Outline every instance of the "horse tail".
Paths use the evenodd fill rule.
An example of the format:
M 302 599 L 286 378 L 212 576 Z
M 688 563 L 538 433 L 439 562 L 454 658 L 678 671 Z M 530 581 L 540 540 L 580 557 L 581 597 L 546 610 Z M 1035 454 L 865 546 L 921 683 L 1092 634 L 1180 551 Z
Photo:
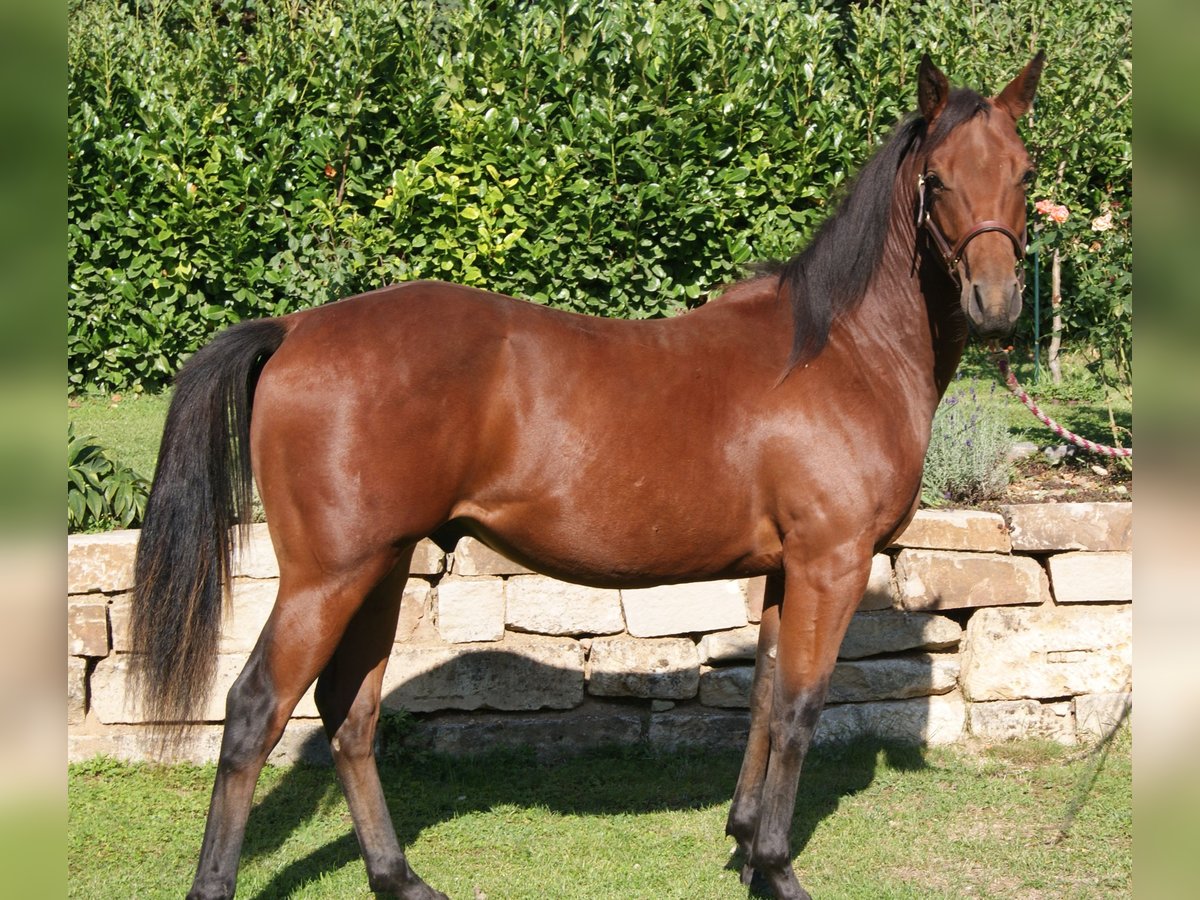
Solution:
M 136 554 L 130 621 L 132 689 L 140 695 L 145 719 L 178 730 L 208 697 L 215 665 L 223 598 L 228 589 L 234 546 L 244 544 L 251 518 L 252 484 L 249 437 L 252 396 L 263 362 L 277 350 L 290 329 L 284 320 L 268 319 L 243 322 L 227 329 L 191 357 L 176 378 Z

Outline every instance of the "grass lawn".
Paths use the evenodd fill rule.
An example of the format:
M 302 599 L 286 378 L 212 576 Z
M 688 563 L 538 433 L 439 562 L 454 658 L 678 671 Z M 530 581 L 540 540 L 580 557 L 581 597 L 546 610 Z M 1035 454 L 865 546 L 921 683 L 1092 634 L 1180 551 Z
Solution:
M 157 395 L 143 394 L 115 394 L 110 397 L 83 395 L 68 400 L 68 420 L 74 423 L 76 435 L 92 434 L 120 461 L 148 479 L 152 477 L 170 396 L 166 393 Z
M 1102 765 L 1084 751 L 1037 742 L 922 750 L 867 741 L 813 753 L 802 779 L 792 843 L 806 845 L 797 860 L 801 879 L 818 898 L 1120 898 L 1132 894 L 1132 810 L 1131 739 L 1127 728 L 1116 737 Z M 542 898 L 744 898 L 722 827 L 740 762 L 736 755 L 684 753 L 660 758 L 626 750 L 601 750 L 565 761 L 540 764 L 532 754 L 494 754 L 463 761 L 429 756 L 384 763 L 382 773 L 394 821 L 416 871 L 455 900 Z M 69 767 L 68 880 L 71 897 L 179 897 L 188 890 L 201 837 L 214 767 L 127 765 L 101 759 Z M 265 770 L 248 828 L 238 895 L 250 898 L 354 898 L 371 896 L 345 804 L 331 769 L 300 766 Z

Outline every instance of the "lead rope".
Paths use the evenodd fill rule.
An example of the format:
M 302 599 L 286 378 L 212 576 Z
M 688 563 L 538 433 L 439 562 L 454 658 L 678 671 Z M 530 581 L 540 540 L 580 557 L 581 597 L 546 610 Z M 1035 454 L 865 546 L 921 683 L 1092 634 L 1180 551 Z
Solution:
M 1057 434 L 1072 443 L 1090 451 L 1110 457 L 1132 458 L 1133 453 L 1132 448 L 1122 448 L 1103 445 L 1096 443 L 1072 433 L 1040 410 L 1036 403 L 1031 399 L 1019 383 L 1009 366 L 1006 350 L 999 349 L 992 351 L 998 368 L 1003 376 L 1007 387 L 1039 420 Z

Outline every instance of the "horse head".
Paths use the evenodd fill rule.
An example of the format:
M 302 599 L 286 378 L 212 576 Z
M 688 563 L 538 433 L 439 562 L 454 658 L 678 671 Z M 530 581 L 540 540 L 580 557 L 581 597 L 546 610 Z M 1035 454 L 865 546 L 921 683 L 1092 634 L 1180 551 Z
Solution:
M 1030 157 L 1016 130 L 1016 122 L 1030 109 L 1045 56 L 1040 52 L 997 97 L 977 101 L 965 114 L 958 103 L 955 116 L 947 115 L 948 103 L 956 105 L 945 75 L 925 57 L 920 64 L 918 83 L 919 108 L 926 124 L 926 139 L 921 150 L 917 191 L 917 223 L 925 231 L 949 276 L 960 286 L 960 306 L 975 333 L 984 338 L 999 338 L 1010 334 L 1021 312 L 1023 284 L 1022 263 L 1026 240 L 1026 191 L 1035 176 Z

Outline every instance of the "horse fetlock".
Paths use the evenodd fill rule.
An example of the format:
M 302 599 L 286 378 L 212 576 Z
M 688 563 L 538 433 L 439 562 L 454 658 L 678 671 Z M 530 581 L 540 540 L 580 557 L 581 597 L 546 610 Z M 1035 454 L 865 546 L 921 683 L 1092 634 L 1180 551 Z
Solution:
M 760 869 L 765 872 L 786 869 L 790 869 L 790 849 L 788 845 L 786 833 L 779 836 L 766 835 L 760 831 L 753 840 L 747 862 L 755 868 Z
M 735 803 L 731 809 L 726 824 L 725 833 L 736 840 L 740 848 L 744 851 L 748 850 L 754 838 L 758 816 L 757 809 L 752 810 L 745 805 Z

